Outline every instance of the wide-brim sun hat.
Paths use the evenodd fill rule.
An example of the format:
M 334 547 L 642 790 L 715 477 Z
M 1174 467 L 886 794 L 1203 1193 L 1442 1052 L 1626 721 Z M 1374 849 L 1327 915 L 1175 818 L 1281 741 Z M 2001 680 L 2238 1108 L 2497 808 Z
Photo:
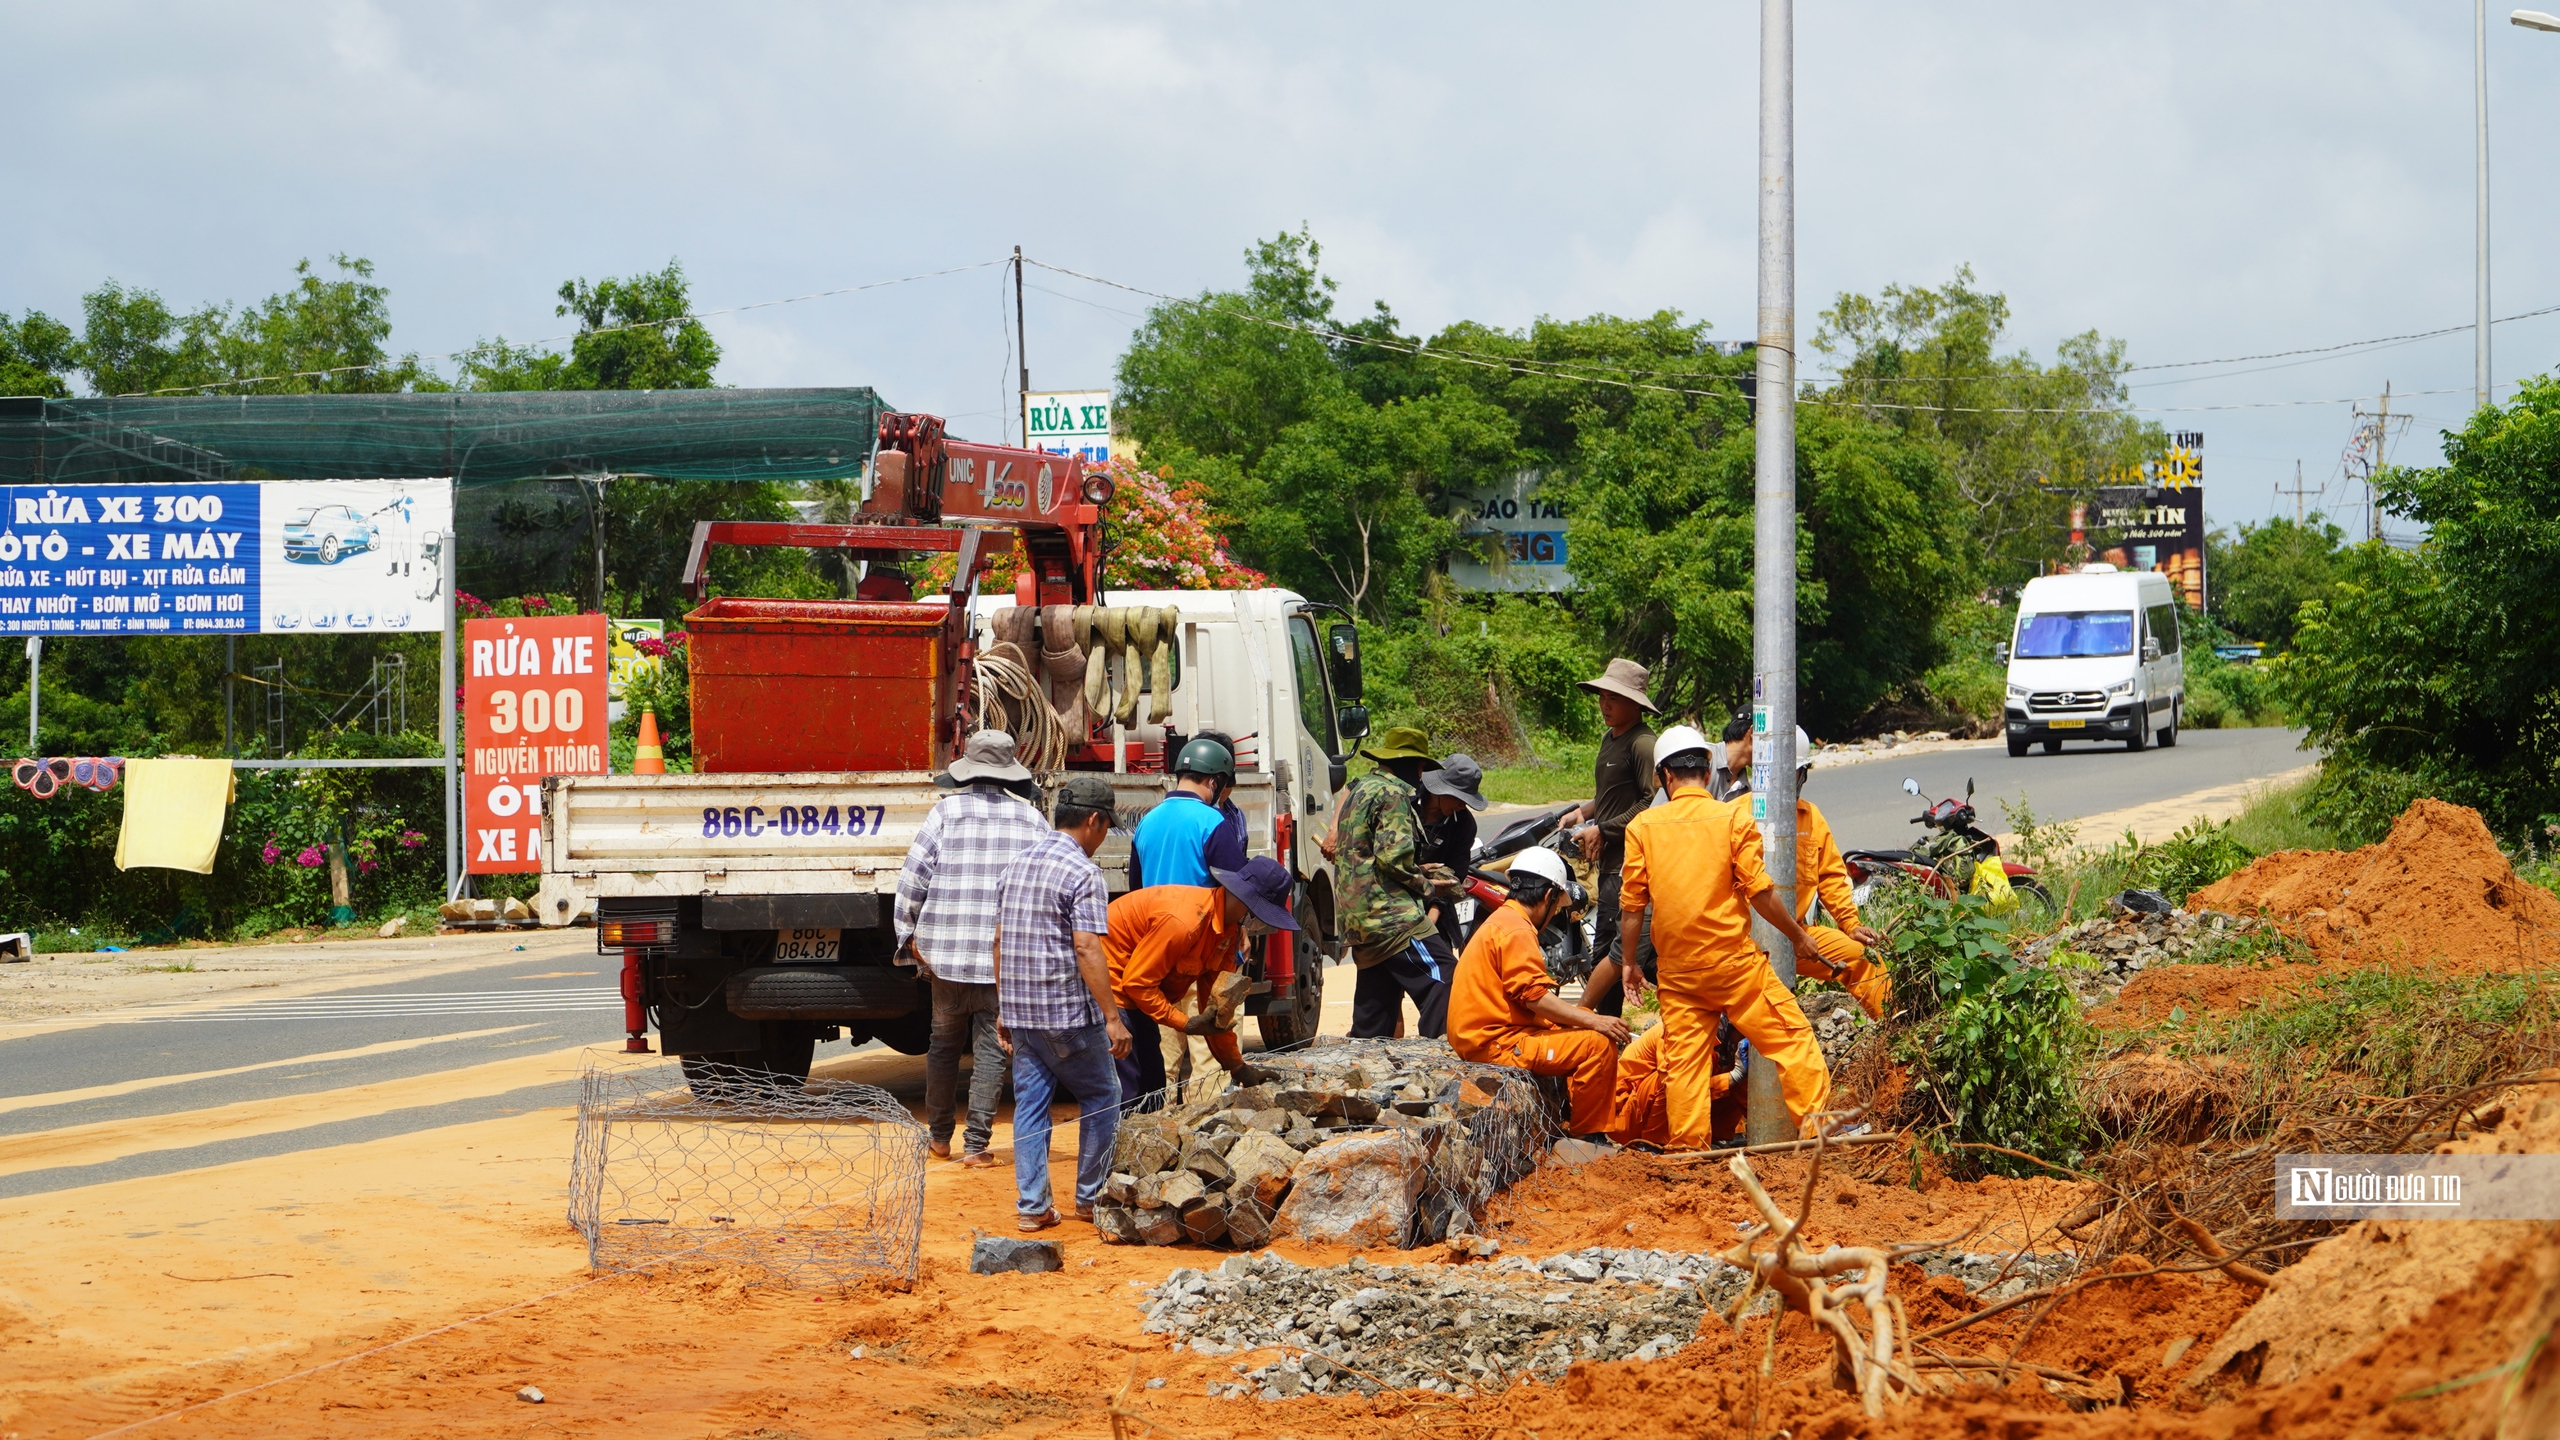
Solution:
M 1384 730 L 1358 751 L 1359 756 L 1376 761 L 1417 759 L 1436 762 L 1436 758 L 1427 747 L 1427 738 L 1421 729 L 1409 726 L 1393 726 Z
M 1255 917 L 1277 929 L 1295 931 L 1299 926 L 1289 907 L 1293 884 L 1288 870 L 1271 856 L 1256 856 L 1239 869 L 1215 869 L 1211 873 L 1220 886 L 1241 900 Z
M 1609 661 L 1600 677 L 1578 683 L 1580 689 L 1596 693 L 1613 693 L 1631 701 L 1648 713 L 1659 713 L 1646 690 L 1650 675 L 1645 667 L 1630 659 L 1619 657 Z
M 1426 791 L 1459 799 L 1475 811 L 1487 809 L 1490 802 L 1480 793 L 1482 778 L 1481 766 L 1468 755 L 1461 753 L 1449 756 L 1438 769 L 1426 771 L 1420 778 L 1420 785 Z
M 951 764 L 949 773 L 956 782 L 969 783 L 983 779 L 1017 781 L 1030 779 L 1033 773 L 1017 760 L 1013 736 L 1001 730 L 983 729 L 969 735 L 964 745 L 963 755 Z

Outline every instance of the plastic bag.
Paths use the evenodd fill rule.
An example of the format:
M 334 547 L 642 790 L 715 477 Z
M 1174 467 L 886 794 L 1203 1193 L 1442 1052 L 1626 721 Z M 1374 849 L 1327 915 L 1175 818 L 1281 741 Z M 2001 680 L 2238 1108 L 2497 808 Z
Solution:
M 1977 863 L 1968 892 L 1986 898 L 1988 911 L 1993 914 L 2006 914 L 2017 906 L 2017 898 L 2002 862 L 1996 858 L 1986 858 Z

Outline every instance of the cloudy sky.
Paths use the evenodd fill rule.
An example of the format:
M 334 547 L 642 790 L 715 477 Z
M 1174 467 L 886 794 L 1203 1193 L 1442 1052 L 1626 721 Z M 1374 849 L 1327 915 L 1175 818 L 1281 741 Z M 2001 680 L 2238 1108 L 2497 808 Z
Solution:
M 1310 223 L 1353 312 L 1384 297 L 1411 329 L 1674 307 L 1739 340 L 1753 330 L 1756 6 L 1724 0 L 1676 5 L 1166 4 L 121 6 L 0 7 L 13 91 L 0 307 L 75 314 L 79 295 L 109 275 L 186 305 L 270 294 L 303 256 L 367 255 L 392 290 L 398 347 L 436 355 L 488 336 L 551 337 L 559 282 L 684 262 L 703 308 L 736 306 L 995 260 L 1011 252 L 1165 293 L 1235 284 L 1252 238 Z M 2013 301 L 2012 343 L 2037 351 L 2089 327 L 2126 339 L 2138 364 L 2252 355 L 2467 324 L 2474 304 L 2472 10 L 2461 4 L 1810 4 L 1798 15 L 1801 328 L 1839 291 L 1942 281 L 1961 263 Z M 2143 403 L 2162 422 L 2205 433 L 2210 514 L 2218 524 L 2268 515 L 2295 466 L 2360 530 L 2360 494 L 2339 478 L 2354 398 L 2392 387 L 2416 416 L 2392 458 L 2423 461 L 2470 407 L 2471 339 L 2464 333 L 2333 358 L 2137 373 Z M 996 267 L 715 318 L 727 384 L 865 384 L 982 437 L 1011 422 L 1004 283 Z M 2489 37 L 2498 316 L 2560 305 L 2554 182 L 2560 180 L 2560 37 L 2514 28 L 2494 9 Z M 1035 387 L 1104 386 L 1143 300 L 1033 269 L 1028 343 Z M 2496 374 L 2508 382 L 2549 366 L 2559 315 L 2497 326 Z

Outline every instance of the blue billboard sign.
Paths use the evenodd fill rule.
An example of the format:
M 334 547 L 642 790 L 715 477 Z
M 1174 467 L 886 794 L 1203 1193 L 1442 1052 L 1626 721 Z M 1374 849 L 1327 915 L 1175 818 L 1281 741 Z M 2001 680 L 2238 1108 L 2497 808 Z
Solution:
M 365 481 L 0 487 L 0 633 L 46 636 L 399 631 L 442 629 L 440 536 L 451 526 L 450 481 Z

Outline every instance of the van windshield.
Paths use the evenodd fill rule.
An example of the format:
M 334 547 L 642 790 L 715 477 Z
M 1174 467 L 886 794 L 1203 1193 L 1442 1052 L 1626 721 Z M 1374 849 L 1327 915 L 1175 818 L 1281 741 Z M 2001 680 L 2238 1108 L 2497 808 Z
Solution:
M 2014 654 L 2019 659 L 2127 656 L 2133 652 L 2134 618 L 2130 610 L 2054 612 L 2021 617 Z

